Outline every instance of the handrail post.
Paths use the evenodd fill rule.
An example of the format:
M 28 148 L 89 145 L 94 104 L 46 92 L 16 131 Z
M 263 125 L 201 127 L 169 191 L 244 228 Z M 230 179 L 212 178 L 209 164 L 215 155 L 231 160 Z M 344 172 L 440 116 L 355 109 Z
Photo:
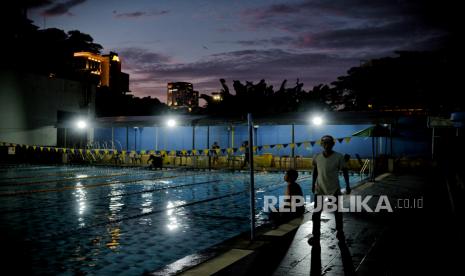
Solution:
M 251 230 L 250 237 L 251 240 L 254 240 L 255 236 L 255 198 L 254 177 L 254 170 L 253 157 L 254 153 L 253 150 L 253 127 L 254 129 L 252 118 L 252 114 L 248 112 L 249 141 L 249 155 L 250 177 L 250 226 Z

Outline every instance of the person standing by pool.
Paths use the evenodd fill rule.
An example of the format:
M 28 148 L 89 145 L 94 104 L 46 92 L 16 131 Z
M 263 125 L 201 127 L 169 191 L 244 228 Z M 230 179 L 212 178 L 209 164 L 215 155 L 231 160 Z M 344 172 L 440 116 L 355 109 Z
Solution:
M 218 162 L 218 154 L 217 150 L 220 149 L 220 145 L 219 147 L 218 142 L 215 141 L 211 147 L 211 152 L 213 156 L 213 163 L 215 166 Z
M 338 197 L 341 193 L 339 182 L 339 172 L 342 170 L 346 186 L 346 195 L 351 192 L 347 167 L 347 163 L 343 155 L 332 150 L 336 142 L 333 137 L 329 135 L 326 135 L 321 138 L 321 145 L 324 150 L 320 153 L 315 155 L 313 159 L 313 172 L 312 191 L 314 195 L 314 210 L 312 215 L 313 227 L 313 236 L 309 238 L 308 243 L 311 245 L 319 244 L 320 236 L 320 229 L 322 208 L 325 196 L 333 196 L 337 199 L 335 203 L 338 207 Z M 339 241 L 344 241 L 343 223 L 342 214 L 339 210 L 336 210 L 335 215 L 336 228 L 337 232 L 337 237 Z
M 243 142 L 241 147 L 244 148 L 244 159 L 243 163 L 241 167 L 241 169 L 246 166 L 249 162 L 249 153 L 250 155 L 249 149 L 249 145 L 248 141 L 245 141 Z

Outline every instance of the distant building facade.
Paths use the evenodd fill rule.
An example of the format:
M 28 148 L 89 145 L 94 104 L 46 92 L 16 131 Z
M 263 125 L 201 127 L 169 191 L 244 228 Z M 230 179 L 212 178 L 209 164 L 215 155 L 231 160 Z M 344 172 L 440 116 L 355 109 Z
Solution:
M 74 67 L 77 72 L 82 74 L 94 81 L 98 87 L 108 87 L 111 91 L 118 92 L 122 94 L 129 92 L 129 75 L 121 71 L 121 62 L 117 53 L 111 52 L 107 55 L 101 55 L 89 52 L 76 52 L 74 55 Z
M 185 108 L 191 111 L 199 106 L 199 92 L 193 90 L 193 86 L 192 83 L 184 82 L 172 82 L 167 84 L 167 104 L 170 108 L 177 109 Z

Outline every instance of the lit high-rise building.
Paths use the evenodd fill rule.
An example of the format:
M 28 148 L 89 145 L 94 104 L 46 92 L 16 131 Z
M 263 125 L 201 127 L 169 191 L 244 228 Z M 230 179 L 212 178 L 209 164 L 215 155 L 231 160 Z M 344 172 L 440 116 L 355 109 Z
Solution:
M 129 76 L 127 73 L 121 72 L 121 62 L 119 57 L 115 52 L 111 52 L 107 55 L 101 55 L 89 52 L 76 52 L 74 55 L 74 65 L 76 70 L 91 76 L 95 76 L 96 81 L 98 86 L 109 87 L 113 91 L 124 93 L 129 92 Z
M 199 104 L 199 95 L 198 91 L 194 91 L 192 83 L 184 82 L 171 82 L 173 83 L 168 83 L 167 88 L 167 105 L 174 109 L 187 108 L 190 112 L 193 108 L 197 108 Z

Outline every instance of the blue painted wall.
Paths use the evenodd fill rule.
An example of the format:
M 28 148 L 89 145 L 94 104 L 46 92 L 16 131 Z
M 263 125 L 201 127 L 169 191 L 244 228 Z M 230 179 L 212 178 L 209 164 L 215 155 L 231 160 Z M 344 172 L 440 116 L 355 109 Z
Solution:
M 126 128 L 114 128 L 114 136 L 116 148 L 126 150 L 126 142 L 129 150 L 193 150 L 192 140 L 193 130 L 191 126 L 179 126 L 173 128 L 159 127 L 129 128 L 128 142 L 126 139 Z M 368 125 L 327 125 L 321 126 L 295 125 L 295 142 L 312 141 L 318 140 L 322 136 L 328 134 L 336 138 L 345 137 L 350 137 L 353 133 L 370 126 Z M 209 132 L 209 139 L 210 147 L 216 140 L 221 148 L 240 147 L 243 141 L 248 140 L 248 131 L 247 126 L 234 126 L 234 145 L 232 145 L 232 131 L 226 126 L 211 126 Z M 291 125 L 262 125 L 255 129 L 255 145 L 286 144 L 291 143 Z M 393 155 L 423 155 L 428 152 L 429 145 L 427 141 L 404 137 L 394 139 L 393 146 Z M 357 153 L 362 157 L 370 157 L 372 150 L 372 138 L 352 137 L 350 142 L 336 143 L 335 150 L 339 152 L 349 154 L 354 157 Z M 196 126 L 195 131 L 195 149 L 207 149 L 207 126 Z M 111 128 L 101 128 L 94 131 L 94 141 L 103 144 L 111 145 Z M 307 148 L 303 146 L 294 148 L 296 156 L 310 157 L 322 150 L 319 145 Z M 291 155 L 291 147 L 262 150 L 258 154 L 269 153 L 276 155 Z M 379 138 L 378 150 L 379 154 L 390 153 L 390 140 L 385 138 Z

